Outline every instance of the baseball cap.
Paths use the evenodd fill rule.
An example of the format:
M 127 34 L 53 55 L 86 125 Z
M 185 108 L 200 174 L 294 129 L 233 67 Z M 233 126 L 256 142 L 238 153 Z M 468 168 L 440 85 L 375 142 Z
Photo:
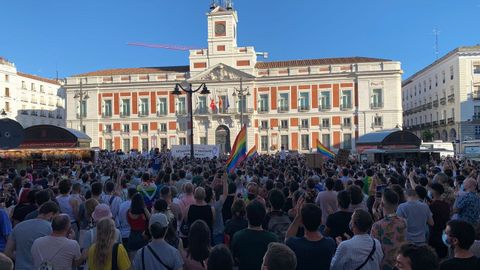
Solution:
M 149 227 L 151 226 L 155 223 L 159 223 L 162 227 L 167 227 L 169 223 L 166 215 L 162 213 L 154 213 L 156 214 L 152 214 L 149 220 Z

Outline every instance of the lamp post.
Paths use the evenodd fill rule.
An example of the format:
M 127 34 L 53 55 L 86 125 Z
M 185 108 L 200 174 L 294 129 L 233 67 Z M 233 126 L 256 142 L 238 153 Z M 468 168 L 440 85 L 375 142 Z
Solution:
M 84 93 L 83 88 L 83 81 L 81 77 L 80 79 L 80 87 L 78 91 L 76 92 L 73 98 L 75 99 L 79 99 L 80 115 L 79 114 L 80 126 L 80 131 L 84 132 L 83 129 L 83 113 L 84 115 L 83 108 L 83 101 L 89 99 L 88 92 L 85 91 Z
M 239 89 L 235 88 L 234 89 L 232 96 L 235 97 L 238 95 L 240 101 L 242 102 L 240 108 L 240 120 L 241 128 L 243 128 L 243 112 L 244 106 L 246 109 L 246 99 L 244 100 L 245 97 L 251 95 L 248 87 L 244 89 L 243 86 L 243 78 L 240 78 L 240 87 Z
M 194 158 L 194 153 L 193 132 L 193 108 L 192 99 L 193 93 L 197 92 L 201 90 L 200 94 L 205 95 L 210 93 L 205 83 L 202 83 L 199 87 L 194 90 L 191 83 L 188 83 L 185 87 L 178 83 L 177 83 L 172 93 L 174 95 L 180 95 L 181 93 L 180 89 L 186 93 L 188 98 L 188 109 L 190 124 L 189 123 L 190 133 L 189 135 L 190 139 L 190 154 L 192 161 Z

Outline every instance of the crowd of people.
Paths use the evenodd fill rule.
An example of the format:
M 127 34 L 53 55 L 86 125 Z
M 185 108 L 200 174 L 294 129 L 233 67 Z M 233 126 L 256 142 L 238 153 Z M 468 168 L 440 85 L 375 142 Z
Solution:
M 225 159 L 174 159 L 167 153 L 156 149 L 145 155 L 103 152 L 96 162 L 64 162 L 44 168 L 8 168 L 0 170 L 0 269 L 30 270 L 34 269 L 147 270 L 152 269 L 179 270 L 234 270 L 382 269 L 417 270 L 480 269 L 480 162 L 450 158 L 421 163 L 414 161 L 393 161 L 386 164 L 373 164 L 352 159 L 343 164 L 336 164 L 334 160 L 326 160 L 320 168 L 308 168 L 302 155 L 261 155 L 245 161 L 232 173 L 226 172 Z

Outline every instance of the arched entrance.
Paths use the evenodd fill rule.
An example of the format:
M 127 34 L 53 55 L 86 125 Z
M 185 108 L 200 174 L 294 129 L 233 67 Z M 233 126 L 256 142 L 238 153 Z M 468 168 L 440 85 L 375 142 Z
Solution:
M 447 130 L 443 130 L 442 133 L 442 138 L 441 138 L 443 142 L 447 142 L 448 140 L 448 134 Z
M 219 148 L 219 153 L 221 154 L 225 154 L 230 152 L 231 151 L 230 140 L 230 131 L 228 127 L 224 125 L 219 125 L 221 126 L 218 126 L 215 132 L 215 143 Z
M 437 129 L 437 131 L 435 131 L 435 134 L 434 139 L 436 140 L 440 140 L 441 138 L 440 137 L 440 133 Z
M 450 141 L 455 141 L 457 138 L 457 134 L 455 129 L 453 127 L 450 131 Z

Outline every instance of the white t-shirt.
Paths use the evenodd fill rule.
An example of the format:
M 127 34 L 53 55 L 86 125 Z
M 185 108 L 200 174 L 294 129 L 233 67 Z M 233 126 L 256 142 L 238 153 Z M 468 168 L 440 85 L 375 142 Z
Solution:
M 38 269 L 42 262 L 45 261 L 52 263 L 53 269 L 58 270 L 71 270 L 74 260 L 78 260 L 81 256 L 80 247 L 78 243 L 65 237 L 49 236 L 45 236 L 35 240 L 32 246 L 31 251 L 35 268 Z

